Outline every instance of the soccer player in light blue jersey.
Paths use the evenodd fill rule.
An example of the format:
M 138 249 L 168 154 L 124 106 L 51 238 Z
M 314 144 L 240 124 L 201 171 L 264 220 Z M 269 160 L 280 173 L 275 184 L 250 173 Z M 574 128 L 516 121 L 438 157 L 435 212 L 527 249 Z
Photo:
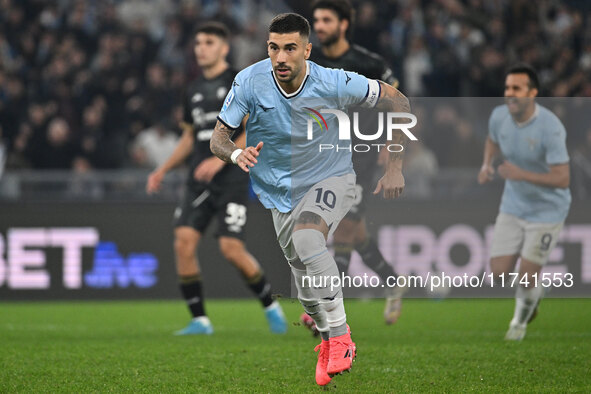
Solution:
M 306 19 L 297 14 L 280 14 L 274 18 L 269 27 L 269 39 L 267 43 L 269 58 L 242 70 L 236 77 L 223 105 L 211 141 L 211 150 L 222 160 L 234 163 L 250 174 L 253 189 L 265 207 L 271 210 L 278 240 L 291 267 L 300 301 L 306 312 L 314 319 L 322 337 L 316 369 L 316 380 L 319 385 L 327 384 L 333 375 L 350 369 L 355 355 L 355 345 L 352 341 L 346 319 L 341 285 L 323 284 L 323 279 L 339 277 L 339 271 L 334 259 L 327 249 L 326 240 L 353 204 L 355 197 L 355 174 L 352 166 L 350 149 L 333 149 L 341 142 L 338 116 L 324 112 L 321 123 L 318 117 L 324 109 L 345 109 L 352 105 L 362 105 L 397 112 L 409 112 L 408 99 L 392 86 L 348 71 L 323 68 L 308 60 L 312 46 L 309 42 L 310 27 Z M 405 187 L 402 172 L 402 152 L 391 152 L 385 175 L 379 181 L 374 193 L 383 192 L 384 198 L 397 198 Z M 231 135 L 246 115 L 247 149 L 238 149 L 231 140 Z M 322 129 L 310 135 L 312 124 L 306 129 L 306 122 L 310 114 L 315 114 Z M 390 143 L 404 145 L 407 138 L 398 131 L 391 136 Z M 313 280 L 305 284 L 305 276 Z M 322 150 L 320 146 L 334 148 Z
M 569 159 L 566 146 L 566 131 L 558 117 L 548 110 L 535 102 L 539 87 L 536 71 L 528 65 L 518 64 L 508 71 L 505 82 L 505 104 L 494 109 L 489 120 L 489 133 L 485 146 L 483 165 L 477 179 L 482 184 L 491 180 L 494 174 L 493 159 L 501 153 L 506 160 L 498 167 L 498 174 L 506 180 L 499 213 L 496 220 L 491 249 L 491 268 L 496 277 L 514 271 L 517 260 L 521 259 L 514 315 L 504 339 L 511 340 L 523 340 L 527 325 L 535 316 L 543 291 L 539 274 L 556 243 L 570 206 L 571 196 L 568 188 L 570 180 Z

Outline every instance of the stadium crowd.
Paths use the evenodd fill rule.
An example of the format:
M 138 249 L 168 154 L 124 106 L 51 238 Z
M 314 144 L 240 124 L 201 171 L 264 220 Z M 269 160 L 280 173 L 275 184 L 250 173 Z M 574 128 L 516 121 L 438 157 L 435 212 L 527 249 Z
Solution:
M 273 15 L 290 9 L 311 17 L 308 2 L 257 0 L 119 0 L 104 1 L 82 0 L 0 0 L 0 159 L 4 154 L 7 168 L 63 169 L 71 168 L 83 172 L 93 168 L 154 167 L 170 154 L 179 133 L 178 124 L 182 115 L 180 99 L 184 85 L 199 74 L 193 55 L 192 32 L 201 21 L 214 19 L 226 23 L 233 33 L 230 59 L 235 68 L 240 69 L 266 56 L 266 26 Z M 409 97 L 502 96 L 504 69 L 518 60 L 530 63 L 538 70 L 543 88 L 542 97 L 591 96 L 591 3 L 585 1 L 473 0 L 390 0 L 380 2 L 354 1 L 357 12 L 352 41 L 382 55 L 392 66 L 403 90 Z M 409 152 L 414 168 L 427 174 L 435 173 L 438 167 L 479 167 L 485 130 L 478 130 L 466 123 L 459 122 L 453 133 L 442 136 L 424 126 L 421 131 L 424 145 Z M 588 154 L 591 130 L 569 133 L 569 144 L 589 169 Z M 444 120 L 457 115 L 444 110 L 438 113 Z

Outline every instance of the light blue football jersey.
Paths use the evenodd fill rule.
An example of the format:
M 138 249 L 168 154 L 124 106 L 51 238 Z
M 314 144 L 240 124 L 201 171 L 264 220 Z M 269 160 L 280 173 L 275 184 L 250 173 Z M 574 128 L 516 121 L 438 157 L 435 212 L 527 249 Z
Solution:
M 265 59 L 239 72 L 225 100 L 218 119 L 230 128 L 237 128 L 246 114 L 250 114 L 246 126 L 247 146 L 256 146 L 261 140 L 264 144 L 256 164 L 250 171 L 253 190 L 266 208 L 275 208 L 282 212 L 288 212 L 294 208 L 306 192 L 315 184 L 330 177 L 354 173 L 349 149 L 319 150 L 319 143 L 336 146 L 343 143 L 339 138 L 337 116 L 330 114 L 317 115 L 323 109 L 345 109 L 352 105 L 375 106 L 380 95 L 380 87 L 378 82 L 352 72 L 322 67 L 310 61 L 306 61 L 306 77 L 298 90 L 290 94 L 283 91 L 273 75 L 271 59 Z M 315 116 L 313 139 L 309 138 L 308 127 Z
M 501 152 L 506 159 L 516 165 L 528 171 L 540 173 L 549 172 L 549 165 L 564 164 L 569 162 L 569 157 L 566 146 L 566 132 L 563 125 L 556 115 L 541 105 L 536 104 L 535 114 L 526 124 L 518 125 L 513 119 L 506 105 L 499 106 L 494 109 L 489 120 L 489 136 L 500 148 Z M 506 180 L 500 207 L 500 211 L 532 222 L 555 223 L 565 221 L 572 200 L 569 188 L 554 188 L 541 186 L 525 181 Z

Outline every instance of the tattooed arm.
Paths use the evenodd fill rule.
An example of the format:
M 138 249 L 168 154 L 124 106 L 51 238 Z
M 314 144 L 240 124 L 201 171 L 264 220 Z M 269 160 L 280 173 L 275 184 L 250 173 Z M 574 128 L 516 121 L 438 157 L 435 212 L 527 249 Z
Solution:
M 402 169 L 403 159 L 408 139 L 400 129 L 393 130 L 392 139 L 388 141 L 389 155 L 384 176 L 380 179 L 374 192 L 376 194 L 383 190 L 383 196 L 387 199 L 396 198 L 401 195 L 405 185 Z M 410 113 L 410 108 L 409 100 L 396 88 L 379 80 L 381 87 L 380 99 L 376 107 L 377 109 L 392 112 L 401 112 Z
M 210 141 L 210 148 L 213 154 L 225 162 L 232 163 L 232 154 L 239 149 L 241 151 L 236 158 L 236 163 L 244 172 L 249 172 L 249 168 L 254 166 L 257 162 L 258 155 L 264 143 L 260 141 L 256 147 L 247 147 L 243 150 L 237 147 L 231 138 L 234 132 L 234 130 L 228 127 L 218 120 Z M 248 115 L 242 121 L 243 128 L 245 126 Z

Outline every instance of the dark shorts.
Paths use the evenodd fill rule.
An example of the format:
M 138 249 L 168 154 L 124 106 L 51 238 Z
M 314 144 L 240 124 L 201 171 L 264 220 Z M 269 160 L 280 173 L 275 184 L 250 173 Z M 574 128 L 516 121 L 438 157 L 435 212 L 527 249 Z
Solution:
M 175 209 L 174 216 L 174 228 L 185 226 L 191 227 L 203 234 L 211 221 L 215 216 L 218 226 L 215 236 L 226 236 L 244 240 L 244 229 L 246 222 L 247 214 L 248 192 L 248 184 L 227 187 L 220 191 L 213 190 L 205 186 L 188 186 L 180 205 Z

